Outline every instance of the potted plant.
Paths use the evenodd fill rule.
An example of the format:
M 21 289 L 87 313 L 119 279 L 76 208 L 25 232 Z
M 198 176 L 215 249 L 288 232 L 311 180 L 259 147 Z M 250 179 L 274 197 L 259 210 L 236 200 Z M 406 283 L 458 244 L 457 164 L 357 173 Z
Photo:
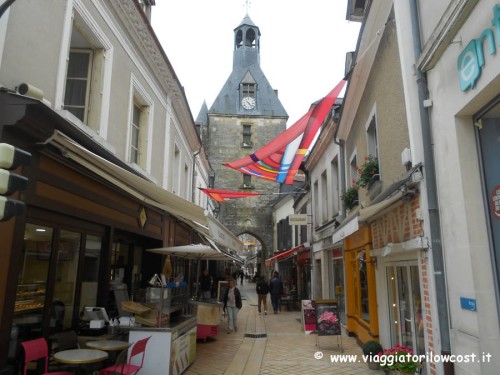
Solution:
M 418 369 L 422 367 L 421 363 L 418 360 L 418 356 L 413 355 L 413 351 L 409 348 L 405 346 L 400 345 L 396 345 L 389 349 L 384 350 L 379 355 L 378 361 L 380 365 L 380 369 L 387 373 L 393 372 L 403 374 L 414 374 Z
M 366 360 L 369 368 L 373 370 L 380 370 L 380 364 L 377 357 L 383 352 L 383 349 L 379 342 L 373 340 L 369 340 L 362 346 L 362 350 Z
M 368 188 L 370 184 L 379 174 L 379 168 L 378 159 L 375 157 L 370 155 L 365 158 L 365 163 L 357 168 L 357 172 L 359 177 L 356 183 L 358 187 L 364 188 Z
M 346 209 L 349 210 L 356 206 L 358 203 L 358 188 L 356 185 L 347 189 L 345 192 L 341 197 L 344 203 Z

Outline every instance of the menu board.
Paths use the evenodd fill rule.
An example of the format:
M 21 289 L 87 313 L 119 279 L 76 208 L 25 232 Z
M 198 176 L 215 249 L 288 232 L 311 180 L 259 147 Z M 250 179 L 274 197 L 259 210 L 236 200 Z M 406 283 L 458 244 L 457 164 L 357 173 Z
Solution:
M 229 288 L 228 281 L 219 281 L 218 286 L 217 300 L 222 303 L 223 301 L 224 296 L 228 288 Z
M 315 320 L 316 330 L 318 335 L 341 335 L 341 330 L 338 304 L 336 300 L 315 300 Z

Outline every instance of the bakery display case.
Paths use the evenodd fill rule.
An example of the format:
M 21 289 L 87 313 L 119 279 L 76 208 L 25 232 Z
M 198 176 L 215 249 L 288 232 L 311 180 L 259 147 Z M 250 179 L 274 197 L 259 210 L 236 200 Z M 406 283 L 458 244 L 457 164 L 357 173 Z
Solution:
M 45 294 L 45 285 L 41 284 L 26 284 L 24 285 L 18 285 L 18 289 L 16 294 L 15 311 L 15 315 L 19 315 L 34 312 L 41 310 L 44 306 Z
M 135 325 L 127 327 L 129 334 L 129 342 L 132 343 L 147 337 L 152 338 L 148 344 L 148 359 L 141 370 L 141 374 L 148 375 L 164 374 L 177 375 L 183 373 L 196 358 L 196 316 L 192 314 L 192 306 L 188 302 L 188 288 L 185 282 L 172 283 L 166 287 L 152 287 L 142 290 L 137 294 L 134 302 L 125 302 L 121 304 L 124 309 L 135 314 Z
M 18 285 L 15 304 L 14 315 L 14 323 L 18 326 L 23 327 L 27 327 L 40 324 L 42 320 L 45 296 L 46 291 L 45 288 L 45 284 L 33 283 L 35 284 L 30 284 Z
M 141 289 L 137 294 L 133 306 L 130 302 L 122 303 L 122 308 L 127 311 L 135 314 L 135 323 L 152 327 L 167 327 L 179 320 L 185 314 L 189 314 L 188 295 L 188 289 L 185 284 L 171 287 L 152 287 L 145 289 Z

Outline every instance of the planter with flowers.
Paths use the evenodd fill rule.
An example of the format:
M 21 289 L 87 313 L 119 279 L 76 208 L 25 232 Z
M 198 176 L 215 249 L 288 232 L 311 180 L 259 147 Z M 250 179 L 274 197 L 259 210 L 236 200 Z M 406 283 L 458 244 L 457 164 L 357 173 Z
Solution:
M 357 186 L 353 186 L 349 188 L 345 191 L 345 192 L 341 197 L 344 203 L 345 209 L 350 210 L 355 207 L 358 203 L 358 188 Z
M 378 159 L 375 157 L 370 155 L 365 158 L 365 163 L 358 167 L 357 170 L 359 177 L 356 183 L 359 187 L 369 189 L 373 183 L 373 182 L 378 180 L 379 176 L 379 168 Z
M 413 351 L 408 347 L 400 345 L 397 345 L 391 348 L 383 350 L 383 352 L 379 354 L 378 362 L 380 363 L 380 369 L 389 374 L 415 374 L 422 366 L 418 360 L 418 356 L 413 354 Z

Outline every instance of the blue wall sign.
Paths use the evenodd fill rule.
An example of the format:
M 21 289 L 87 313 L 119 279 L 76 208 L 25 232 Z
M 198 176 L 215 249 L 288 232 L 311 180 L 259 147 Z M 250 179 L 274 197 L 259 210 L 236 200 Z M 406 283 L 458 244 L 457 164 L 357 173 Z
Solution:
M 473 299 L 464 297 L 460 297 L 460 304 L 462 309 L 473 311 L 477 311 L 476 299 Z

